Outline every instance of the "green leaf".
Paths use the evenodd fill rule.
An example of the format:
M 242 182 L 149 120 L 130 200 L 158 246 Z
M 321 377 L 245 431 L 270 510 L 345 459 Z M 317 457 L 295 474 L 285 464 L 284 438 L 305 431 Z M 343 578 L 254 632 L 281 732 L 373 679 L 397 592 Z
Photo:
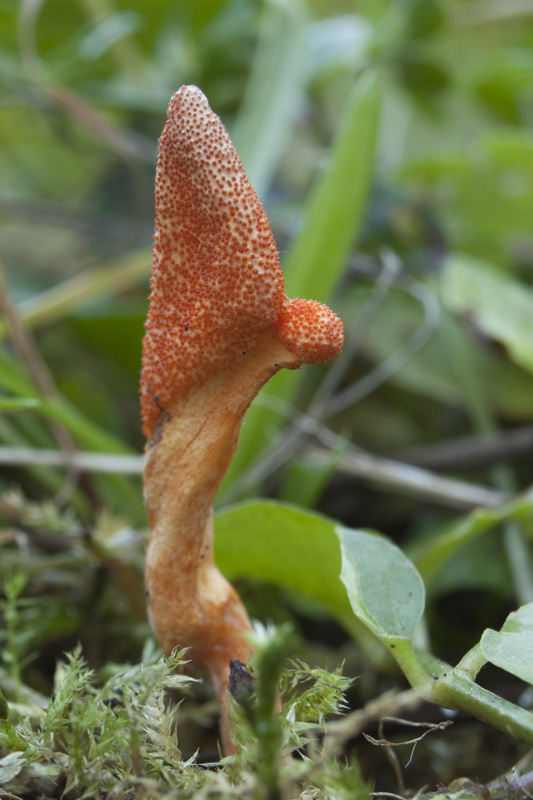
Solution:
M 517 364 L 528 371 L 533 373 L 533 291 L 525 285 L 513 279 L 503 272 L 497 270 L 489 263 L 461 254 L 456 254 L 448 259 L 443 272 L 442 283 L 443 298 L 450 310 L 458 314 L 468 316 L 483 333 L 505 345 L 511 359 Z
M 349 603 L 339 577 L 341 569 L 341 557 L 334 523 L 322 515 L 301 510 L 297 507 L 272 501 L 242 503 L 218 513 L 215 519 L 215 553 L 217 565 L 229 580 L 244 576 L 259 579 L 276 585 L 295 589 L 321 602 L 336 618 L 345 623 L 351 615 Z
M 413 632 L 423 613 L 425 600 L 424 582 L 415 567 L 398 547 L 379 535 L 338 527 L 337 532 L 341 545 L 342 561 L 341 579 L 345 586 L 355 614 L 381 639 L 411 639 Z
M 480 641 L 482 653 L 488 661 L 527 682 L 533 685 L 533 603 L 528 603 L 509 615 L 499 632 L 491 629 L 486 629 Z
M 533 601 L 521 607 L 516 611 L 509 614 L 501 629 L 501 632 L 508 633 L 527 633 L 533 636 Z M 532 668 L 533 666 L 533 659 L 532 661 Z
M 274 501 L 245 502 L 217 514 L 215 522 L 215 555 L 218 566 L 229 579 L 246 576 L 301 591 L 322 603 L 342 622 L 346 624 L 350 605 L 356 614 L 379 638 L 409 639 L 423 612 L 425 594 L 422 580 L 416 569 L 399 548 L 380 536 L 340 527 L 325 517 Z M 348 592 L 349 604 L 341 580 Z

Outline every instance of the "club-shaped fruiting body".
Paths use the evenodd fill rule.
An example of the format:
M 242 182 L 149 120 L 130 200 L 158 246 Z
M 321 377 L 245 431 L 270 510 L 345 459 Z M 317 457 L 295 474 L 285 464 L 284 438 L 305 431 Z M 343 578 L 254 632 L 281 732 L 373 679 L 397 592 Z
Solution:
M 251 648 L 243 634 L 252 629 L 240 598 L 215 567 L 212 549 L 212 500 L 233 456 L 245 412 L 264 383 L 281 368 L 328 361 L 341 351 L 344 339 L 342 322 L 329 308 L 313 300 L 286 299 L 277 251 L 267 218 L 225 128 L 198 87 L 184 86 L 172 97 L 159 147 L 156 177 L 156 217 L 150 302 L 143 347 L 141 390 L 143 429 L 147 439 L 144 490 L 151 532 L 146 559 L 145 577 L 150 617 L 156 635 L 166 653 L 177 647 L 190 646 L 189 658 L 209 671 L 220 699 L 224 748 L 230 751 L 226 698 L 230 658 L 247 662 Z

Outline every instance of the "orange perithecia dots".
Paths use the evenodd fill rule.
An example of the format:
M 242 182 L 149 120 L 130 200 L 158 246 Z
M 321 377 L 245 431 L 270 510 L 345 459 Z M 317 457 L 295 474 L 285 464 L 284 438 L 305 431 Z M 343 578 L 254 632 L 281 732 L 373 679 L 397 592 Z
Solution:
M 298 363 L 324 362 L 338 354 L 344 345 L 342 323 L 327 307 L 306 300 L 286 300 L 277 250 L 267 217 L 246 175 L 239 157 L 219 117 L 212 112 L 203 93 L 195 86 L 183 86 L 170 100 L 166 123 L 159 144 L 156 178 L 156 226 L 154 238 L 150 304 L 143 347 L 141 399 L 144 434 L 149 438 L 161 412 L 218 372 L 230 368 L 234 359 L 244 352 L 252 355 L 262 334 L 271 330 L 290 352 L 302 358 Z
M 278 323 L 278 335 L 281 342 L 292 352 L 299 355 L 302 363 L 325 363 L 339 354 L 344 344 L 344 330 L 342 322 L 339 317 L 326 306 L 316 301 L 299 299 L 294 299 L 285 301 Z

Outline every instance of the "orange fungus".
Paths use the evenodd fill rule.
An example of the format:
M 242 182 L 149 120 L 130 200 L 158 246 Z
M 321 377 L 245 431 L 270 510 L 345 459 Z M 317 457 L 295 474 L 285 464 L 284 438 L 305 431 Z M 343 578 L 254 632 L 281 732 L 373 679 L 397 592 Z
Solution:
M 233 752 L 227 694 L 231 661 L 247 662 L 253 649 L 246 635 L 253 628 L 240 598 L 215 565 L 211 503 L 236 449 L 245 412 L 264 383 L 281 367 L 297 368 L 304 363 L 328 361 L 340 352 L 344 339 L 342 323 L 332 311 L 314 300 L 286 299 L 277 249 L 265 214 L 225 129 L 198 88 L 184 86 L 172 97 L 159 147 L 156 180 L 156 214 L 150 304 L 144 340 L 141 385 L 142 418 L 147 441 L 143 485 L 150 530 L 145 563 L 145 583 L 151 624 L 165 654 L 177 647 L 189 647 L 189 660 L 208 671 L 219 698 L 223 751 Z
M 275 243 L 267 217 L 246 175 L 239 157 L 220 119 L 211 110 L 203 93 L 195 86 L 183 86 L 171 99 L 166 123 L 159 144 L 156 178 L 156 226 L 154 238 L 150 304 L 143 347 L 141 398 L 144 433 L 149 438 L 160 413 L 215 373 L 229 367 L 239 353 L 252 351 L 260 334 L 269 329 L 275 332 L 281 342 L 304 363 L 327 361 L 341 351 L 344 340 L 342 322 L 327 307 L 313 301 L 287 299 L 284 293 L 283 278 Z

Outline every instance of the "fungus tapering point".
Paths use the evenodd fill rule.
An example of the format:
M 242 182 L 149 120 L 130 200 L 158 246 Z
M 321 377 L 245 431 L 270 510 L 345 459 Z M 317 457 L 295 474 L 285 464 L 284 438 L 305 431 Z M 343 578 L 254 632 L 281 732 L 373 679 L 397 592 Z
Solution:
M 242 634 L 252 628 L 240 598 L 215 567 L 212 549 L 212 500 L 233 456 L 245 412 L 264 383 L 282 367 L 296 369 L 304 363 L 325 362 L 341 352 L 344 339 L 342 323 L 326 306 L 312 300 L 286 299 L 278 254 L 267 218 L 225 129 L 198 87 L 184 86 L 172 97 L 159 145 L 155 192 L 156 212 L 150 303 L 143 346 L 141 393 L 143 430 L 147 438 L 144 488 L 151 533 L 147 551 L 145 575 L 151 623 L 165 652 L 170 653 L 174 647 L 190 646 L 190 659 L 204 667 L 213 679 L 220 701 L 222 738 L 226 753 L 232 750 L 227 717 L 227 691 L 230 658 L 247 662 L 251 648 Z

